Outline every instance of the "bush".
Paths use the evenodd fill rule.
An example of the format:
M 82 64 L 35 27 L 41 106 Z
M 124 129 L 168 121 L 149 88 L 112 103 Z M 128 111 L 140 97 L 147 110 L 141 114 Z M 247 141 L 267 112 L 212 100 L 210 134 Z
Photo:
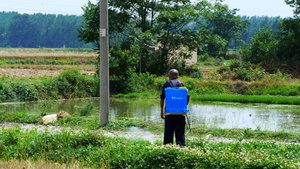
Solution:
M 0 91 L 0 102 L 7 102 L 18 101 L 17 98 L 16 94 L 17 93 L 13 92 L 11 85 L 3 83 L 2 83 Z
M 58 90 L 58 94 L 63 96 L 63 98 L 78 98 L 93 96 L 93 97 L 98 96 L 99 86 L 99 79 L 95 77 L 91 77 L 83 75 L 82 75 L 80 71 L 75 69 L 71 69 L 69 70 L 63 71 L 57 78 L 56 80 L 52 81 L 51 85 L 57 89 Z
M 198 79 L 203 78 L 204 78 L 204 76 L 201 70 L 197 70 L 197 71 L 192 73 L 191 76 L 193 78 L 200 78 Z
M 80 115 L 82 116 L 86 116 L 90 115 L 91 112 L 94 107 L 92 104 L 88 104 L 87 106 L 86 104 L 86 107 L 82 109 L 81 110 Z
M 188 80 L 185 82 L 185 86 L 190 90 L 191 90 L 195 89 L 196 83 L 192 80 Z
M 131 77 L 131 79 L 128 85 L 129 91 L 130 92 L 141 92 L 146 91 L 150 89 L 151 89 L 154 84 L 155 81 L 154 80 L 156 77 L 156 75 L 150 75 L 149 72 L 145 72 L 147 73 L 136 74 L 138 73 L 133 73 Z
M 28 83 L 16 82 L 14 82 L 9 84 L 1 83 L 0 86 L 1 84 L 0 95 L 0 102 L 19 101 L 37 101 L 39 96 L 37 91 L 34 86 Z
M 210 58 L 209 54 L 207 53 L 205 53 L 201 55 L 198 55 L 197 59 L 198 57 L 198 61 L 203 62 L 207 61 L 211 61 L 215 59 Z
M 251 40 L 251 44 L 247 45 L 243 47 L 241 52 L 243 60 L 247 62 L 250 62 L 254 64 L 258 64 L 262 65 L 262 67 L 272 72 L 276 70 L 276 66 L 278 61 L 276 56 L 278 40 L 274 31 L 269 28 L 263 28 L 265 29 L 260 29 L 254 36 Z
M 250 62 L 245 62 L 237 60 L 233 60 L 230 64 L 229 66 L 223 66 L 218 69 L 219 76 L 215 75 L 214 75 L 216 79 L 221 80 L 226 80 L 230 79 L 234 80 L 253 81 L 260 80 L 264 77 L 265 73 L 264 69 L 260 69 L 262 68 L 256 65 L 248 63 Z
M 72 98 L 95 97 L 99 97 L 99 93 L 100 88 L 99 84 L 100 82 L 98 78 L 86 75 L 82 75 L 79 70 L 66 70 L 61 73 L 58 77 L 50 78 L 33 79 L 33 80 L 29 79 L 26 81 L 19 82 L 19 80 L 9 81 L 5 81 L 3 80 L 0 84 L 0 102 L 26 101 L 32 101 L 54 99 L 59 99 L 63 98 L 67 99 Z

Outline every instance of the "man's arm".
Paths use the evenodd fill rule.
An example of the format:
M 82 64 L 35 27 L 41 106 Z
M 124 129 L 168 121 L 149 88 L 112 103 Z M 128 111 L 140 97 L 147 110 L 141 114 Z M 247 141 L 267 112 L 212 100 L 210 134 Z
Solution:
M 164 112 L 164 99 L 162 99 L 160 100 L 161 114 L 161 118 L 164 119 L 165 119 Z

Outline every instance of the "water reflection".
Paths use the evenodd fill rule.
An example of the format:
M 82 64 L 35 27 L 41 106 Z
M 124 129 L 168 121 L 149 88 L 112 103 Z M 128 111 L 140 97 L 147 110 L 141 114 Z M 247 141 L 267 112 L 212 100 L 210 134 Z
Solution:
M 254 129 L 274 131 L 300 132 L 300 106 L 273 105 L 259 104 L 243 104 L 231 103 L 209 102 L 201 102 L 193 101 L 187 106 L 190 110 L 189 118 L 193 126 L 200 125 L 204 125 L 209 127 L 226 128 L 240 128 L 244 129 L 249 128 Z M 99 98 L 89 98 L 87 99 L 78 99 L 41 102 L 19 103 L 4 103 L 0 104 L 0 111 L 11 112 L 25 111 L 31 113 L 41 114 L 42 113 L 51 114 L 56 113 L 62 110 L 66 111 L 71 114 L 79 114 L 82 108 L 83 108 L 88 104 L 93 104 L 94 108 L 92 112 L 92 116 L 98 116 L 99 114 L 100 105 Z M 115 119 L 120 117 L 139 118 L 149 121 L 163 121 L 160 117 L 160 113 L 159 100 L 155 99 L 110 99 L 110 119 Z

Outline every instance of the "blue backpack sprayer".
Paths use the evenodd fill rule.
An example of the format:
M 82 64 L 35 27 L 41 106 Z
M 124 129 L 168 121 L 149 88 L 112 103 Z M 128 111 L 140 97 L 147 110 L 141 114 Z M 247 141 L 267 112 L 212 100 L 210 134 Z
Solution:
M 166 102 L 165 111 L 165 115 L 179 115 L 186 116 L 187 118 L 187 126 L 189 131 L 191 131 L 190 123 L 189 119 L 187 115 L 189 111 L 187 108 L 188 100 L 188 93 L 187 95 L 188 89 L 185 87 L 169 87 L 165 88 L 165 104 Z

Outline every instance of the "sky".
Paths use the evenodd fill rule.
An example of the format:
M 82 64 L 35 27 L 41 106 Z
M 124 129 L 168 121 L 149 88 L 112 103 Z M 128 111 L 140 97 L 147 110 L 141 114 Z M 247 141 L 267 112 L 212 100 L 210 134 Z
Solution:
M 16 11 L 23 14 L 24 13 L 32 14 L 35 13 L 52 14 L 75 15 L 83 15 L 82 7 L 87 4 L 88 0 L 32 0 L 0 0 L 0 12 L 4 11 L 7 12 L 12 11 Z M 282 18 L 289 17 L 293 17 L 293 8 L 292 8 L 285 4 L 284 0 L 225 0 L 223 3 L 228 5 L 230 9 L 236 8 L 241 10 L 236 14 L 243 16 L 243 15 L 250 16 L 265 16 L 274 17 L 279 16 Z M 99 0 L 89 0 L 93 3 L 95 3 Z

